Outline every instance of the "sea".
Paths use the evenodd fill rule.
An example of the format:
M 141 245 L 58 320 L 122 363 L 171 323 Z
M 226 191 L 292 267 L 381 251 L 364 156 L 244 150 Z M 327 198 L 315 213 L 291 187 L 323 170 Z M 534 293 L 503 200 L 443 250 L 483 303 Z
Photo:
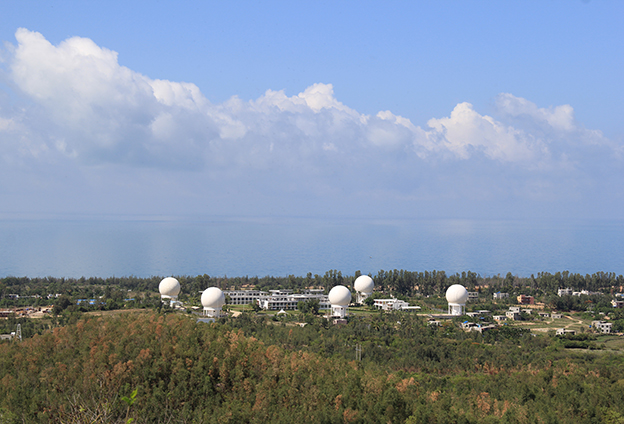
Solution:
M 439 219 L 422 220 L 275 218 L 219 218 L 192 219 L 150 218 L 135 219 L 0 219 L 0 277 L 108 277 L 193 276 L 206 274 L 212 277 L 277 276 L 320 274 L 336 269 L 346 275 L 354 275 L 356 271 L 374 275 L 381 270 L 445 271 L 447 275 L 469 271 L 485 276 L 513 274 L 524 278 L 542 272 L 568 271 L 585 275 L 600 272 L 624 273 L 624 221 L 544 221 Z

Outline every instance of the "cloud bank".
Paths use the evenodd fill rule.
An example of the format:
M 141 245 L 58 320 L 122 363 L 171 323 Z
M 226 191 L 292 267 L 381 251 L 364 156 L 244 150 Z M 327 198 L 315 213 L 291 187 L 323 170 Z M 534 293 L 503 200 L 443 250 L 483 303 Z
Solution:
M 586 129 L 576 121 L 571 105 L 542 108 L 527 100 L 505 92 L 495 97 L 491 116 L 479 113 L 469 102 L 457 104 L 447 117 L 432 118 L 422 127 L 387 110 L 367 116 L 339 102 L 330 83 L 314 83 L 295 96 L 269 89 L 258 99 L 246 101 L 235 96 L 222 104 L 214 104 L 192 83 L 152 79 L 119 64 L 117 53 L 76 36 L 54 46 L 38 33 L 18 28 L 15 45 L 8 43 L 1 57 L 5 88 L 0 99 L 0 162 L 3 168 L 0 189 L 12 202 L 13 211 L 32 210 L 43 199 L 55 211 L 146 213 L 285 214 L 380 216 L 446 215 L 479 215 L 491 211 L 500 216 L 529 214 L 533 211 L 559 213 L 574 207 L 582 209 L 606 195 L 619 202 L 623 201 L 612 187 L 622 178 L 622 146 L 604 137 L 600 131 Z M 427 99 L 413 99 L 425 105 Z

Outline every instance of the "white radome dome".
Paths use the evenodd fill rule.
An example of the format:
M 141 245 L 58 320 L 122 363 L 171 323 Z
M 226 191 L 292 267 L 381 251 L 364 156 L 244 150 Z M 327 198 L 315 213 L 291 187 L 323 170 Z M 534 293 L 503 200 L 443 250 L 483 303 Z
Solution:
M 369 294 L 373 292 L 374 284 L 372 278 L 367 275 L 361 275 L 356 279 L 354 283 L 354 287 L 357 292 Z
M 446 294 L 446 298 L 448 303 L 455 304 L 465 304 L 468 299 L 468 292 L 465 287 L 459 284 L 454 284 L 447 289 Z
M 159 291 L 162 296 L 174 297 L 179 295 L 180 289 L 180 284 L 178 280 L 172 277 L 167 277 L 162 280 L 159 285 Z
M 216 287 L 210 287 L 203 292 L 201 296 L 201 302 L 204 307 L 209 308 L 213 308 L 217 309 L 222 307 L 225 303 L 225 297 L 223 291 Z
M 348 306 L 351 300 L 351 294 L 350 290 L 346 287 L 342 285 L 339 285 L 332 288 L 329 293 L 328 297 L 331 305 Z

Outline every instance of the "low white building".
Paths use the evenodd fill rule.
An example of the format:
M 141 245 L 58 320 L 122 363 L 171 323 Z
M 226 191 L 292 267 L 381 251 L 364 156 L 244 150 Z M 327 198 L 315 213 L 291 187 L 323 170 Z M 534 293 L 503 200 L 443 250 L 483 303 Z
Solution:
M 405 301 L 393 298 L 388 299 L 374 299 L 374 307 L 386 311 L 407 309 L 410 305 Z
M 465 322 L 461 324 L 464 331 L 471 332 L 477 332 L 482 333 L 485 331 L 490 330 L 496 328 L 496 325 L 490 324 L 479 324 L 473 323 Z
M 584 295 L 588 296 L 595 295 L 601 295 L 604 293 L 600 292 L 592 292 L 587 290 L 583 290 L 579 292 L 573 292 L 572 295 L 575 296 L 579 296 Z
M 331 307 L 328 296 L 319 291 L 310 291 L 299 294 L 293 294 L 291 290 L 271 290 L 269 295 L 259 296 L 257 300 L 259 306 L 265 310 L 296 310 L 298 303 L 302 301 L 317 300 L 319 301 L 319 309 L 331 309 Z
M 471 302 L 478 302 L 479 298 L 479 293 L 477 292 L 468 292 L 468 301 Z
M 519 320 L 520 318 L 520 312 L 511 311 L 511 310 L 506 312 L 506 317 L 511 320 Z
M 468 312 L 466 314 L 467 316 L 474 317 L 478 317 L 491 316 L 491 311 L 487 310 L 476 310 L 478 311 Z
M 624 308 L 624 301 L 618 300 L 612 300 L 611 303 L 614 308 Z
M 498 292 L 493 294 L 493 299 L 496 300 L 501 300 L 509 297 L 509 294 L 507 293 Z
M 569 288 L 564 288 L 566 289 L 558 289 L 558 293 L 557 293 L 559 297 L 565 296 L 569 296 L 573 295 L 573 289 Z

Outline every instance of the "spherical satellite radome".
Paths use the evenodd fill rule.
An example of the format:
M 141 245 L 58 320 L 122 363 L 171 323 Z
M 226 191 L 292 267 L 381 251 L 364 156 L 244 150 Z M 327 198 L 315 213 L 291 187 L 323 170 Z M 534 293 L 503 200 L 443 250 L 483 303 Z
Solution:
M 225 303 L 225 297 L 223 292 L 219 288 L 215 287 L 210 287 L 203 292 L 201 296 L 201 302 L 204 307 L 209 308 L 213 308 L 217 309 L 222 307 Z
M 372 278 L 367 275 L 361 275 L 356 279 L 354 283 L 354 287 L 357 292 L 369 294 L 373 293 L 374 283 Z
M 174 297 L 178 295 L 180 291 L 180 284 L 178 280 L 172 277 L 167 277 L 162 280 L 159 285 L 159 291 L 162 296 Z
M 347 306 L 351 300 L 351 294 L 350 290 L 346 287 L 342 285 L 339 285 L 332 288 L 329 293 L 328 297 L 331 305 Z
M 465 304 L 468 299 L 468 292 L 465 287 L 459 284 L 454 284 L 449 287 L 446 292 L 446 298 L 448 303 L 455 304 Z

